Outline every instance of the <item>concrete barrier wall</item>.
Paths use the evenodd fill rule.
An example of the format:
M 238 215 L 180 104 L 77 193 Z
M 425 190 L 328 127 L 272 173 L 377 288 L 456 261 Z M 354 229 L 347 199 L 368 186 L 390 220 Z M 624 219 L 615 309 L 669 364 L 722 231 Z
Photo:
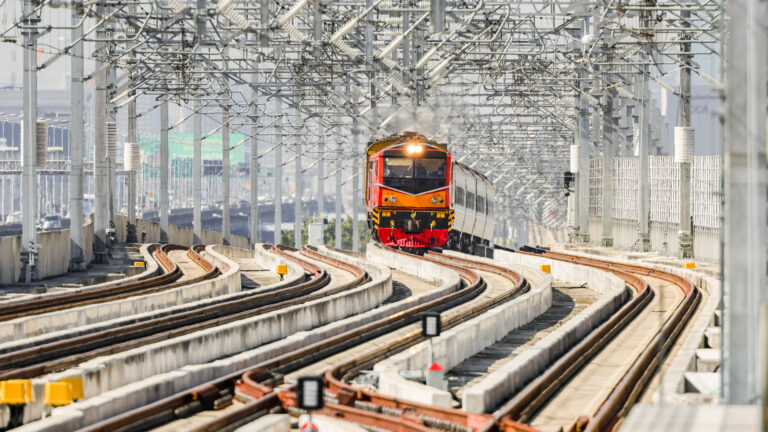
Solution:
M 531 321 L 546 311 L 551 306 L 552 294 L 552 277 L 536 270 L 516 266 L 511 269 L 521 273 L 532 284 L 529 292 L 487 311 L 483 314 L 445 332 L 432 340 L 433 359 L 442 366 L 444 370 L 450 370 L 466 359 L 476 354 L 505 336 L 511 331 Z M 448 408 L 452 406 L 453 398 L 451 393 L 405 379 L 400 375 L 400 371 L 425 371 L 429 365 L 426 343 L 421 343 L 375 365 L 374 370 L 379 371 L 379 391 L 391 396 L 415 402 L 439 406 Z M 488 262 L 493 261 L 477 258 Z
M 5 284 L 12 284 L 18 282 L 21 272 L 21 263 L 20 259 L 21 247 L 21 236 L 7 236 L 5 237 L 0 237 L 0 283 Z
M 115 230 L 116 237 L 118 242 L 125 242 L 127 235 L 127 216 L 118 214 L 114 216 Z
M 203 364 L 187 366 L 142 380 L 137 380 L 125 386 L 82 401 L 69 406 L 54 409 L 52 416 L 40 421 L 28 424 L 18 429 L 20 432 L 69 430 L 77 429 L 196 386 L 221 376 L 252 367 L 260 362 L 314 343 L 327 338 L 361 326 L 446 295 L 455 291 L 459 282 L 458 274 L 449 269 L 440 269 L 439 273 L 432 276 L 443 277 L 441 285 L 427 292 L 328 324 L 319 328 L 295 333 L 281 340 L 229 357 Z M 370 281 L 366 285 L 386 283 L 387 279 L 391 282 L 391 273 L 385 268 L 381 268 L 382 278 Z M 59 376 L 83 376 L 84 370 L 73 369 Z M 385 257 L 390 252 L 380 251 L 376 256 L 394 262 L 394 257 Z M 259 243 L 255 248 L 257 252 L 257 259 L 264 247 Z M 42 397 L 42 388 L 35 387 L 35 395 Z M 34 413 L 24 414 L 28 419 L 35 418 Z M 375 248 L 369 245 L 367 249 L 369 253 Z M 415 260 L 407 257 L 402 259 Z
M 176 244 L 189 247 L 193 245 L 194 239 L 194 233 L 192 228 L 178 226 L 169 224 L 168 229 L 168 239 L 169 243 Z
M 93 217 L 92 213 L 89 218 L 89 222 L 84 226 L 83 231 L 83 251 L 84 261 L 87 263 L 92 263 L 94 255 L 93 253 L 94 233 Z
M 137 219 L 137 238 L 139 242 L 152 243 L 161 243 L 161 228 L 159 222 L 154 222 L 141 219 Z
M 37 234 L 37 241 L 41 246 L 38 256 L 38 276 L 42 279 L 63 274 L 65 274 L 68 270 L 71 255 L 70 230 L 42 232 Z
M 203 305 L 219 303 L 235 297 L 249 295 L 240 291 L 240 283 L 239 266 L 232 260 L 227 265 L 229 269 L 217 278 L 150 294 L 62 310 L 45 314 L 33 315 L 6 322 L 0 324 L 0 340 L 7 342 L 0 344 L 0 352 L 49 342 L 65 335 L 69 337 L 86 334 L 123 325 L 129 322 L 150 319 L 190 310 Z M 222 255 L 218 259 L 227 260 Z
M 537 267 L 543 264 L 550 264 L 552 276 L 556 279 L 578 284 L 587 283 L 589 288 L 602 294 L 599 299 L 528 349 L 486 376 L 478 383 L 465 389 L 462 396 L 462 410 L 479 413 L 491 411 L 502 402 L 521 389 L 531 380 L 540 374 L 569 349 L 574 346 L 624 304 L 629 297 L 629 293 L 623 281 L 612 274 L 589 267 L 527 255 L 496 250 L 496 259 L 504 263 L 522 265 L 529 267 Z
M 216 231 L 211 231 L 203 229 L 201 232 L 201 243 L 206 245 L 213 244 L 223 244 L 223 238 L 221 233 Z
M 42 279 L 65 274 L 68 270 L 71 252 L 70 229 L 65 230 L 42 232 L 37 233 L 37 243 L 41 246 L 38 258 L 38 277 Z M 6 236 L 0 238 L 0 284 L 13 284 L 19 281 L 21 274 L 21 236 Z M 85 245 L 84 255 L 87 263 L 91 262 L 93 258 L 93 224 L 90 222 L 84 226 L 83 234 Z
M 144 245 L 139 249 L 146 263 L 146 266 L 143 271 L 131 273 L 132 268 L 125 272 L 130 275 L 120 279 L 76 288 L 63 288 L 64 291 L 49 291 L 44 293 L 27 295 L 21 298 L 16 298 L 0 300 L 0 304 L 6 305 L 44 298 L 53 297 L 59 295 L 63 292 L 70 293 L 80 292 L 97 288 L 101 288 L 136 280 L 142 280 L 155 275 L 159 270 L 159 266 L 153 258 L 151 254 L 157 245 Z M 5 325 L 15 322 L 13 321 L 0 322 L 0 335 L 5 333 L 2 329 Z M 2 336 L 0 336 L 0 341 L 2 340 Z
M 231 246 L 243 249 L 250 249 L 251 245 L 250 239 L 247 237 L 232 234 L 230 237 L 230 246 Z

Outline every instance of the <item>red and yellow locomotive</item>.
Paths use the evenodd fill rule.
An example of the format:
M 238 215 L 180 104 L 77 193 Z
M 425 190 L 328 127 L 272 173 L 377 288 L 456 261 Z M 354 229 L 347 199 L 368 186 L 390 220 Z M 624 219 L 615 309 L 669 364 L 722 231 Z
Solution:
M 448 240 L 454 219 L 450 196 L 452 168 L 451 157 L 444 145 L 429 140 L 415 133 L 407 132 L 370 143 L 367 151 L 366 162 L 366 201 L 369 226 L 374 240 L 393 247 L 422 249 L 441 246 Z

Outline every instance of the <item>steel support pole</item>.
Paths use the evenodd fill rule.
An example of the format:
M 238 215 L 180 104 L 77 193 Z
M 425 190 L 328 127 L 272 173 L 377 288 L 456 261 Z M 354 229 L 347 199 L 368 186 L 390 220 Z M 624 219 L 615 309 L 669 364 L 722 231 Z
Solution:
M 250 233 L 251 245 L 261 241 L 259 222 L 258 178 L 258 172 L 259 140 L 258 136 L 259 132 L 258 115 L 258 90 L 256 87 L 258 80 L 258 73 L 252 73 L 251 104 L 250 108 L 251 114 L 251 140 L 250 138 L 251 153 L 249 179 L 250 181 Z
M 298 249 L 303 246 L 302 231 L 302 191 L 303 187 L 302 180 L 302 150 L 301 139 L 297 139 L 295 146 L 296 151 L 295 168 L 295 173 L 294 216 L 294 247 Z
M 613 246 L 612 227 L 613 185 L 614 169 L 615 141 L 614 112 L 615 90 L 607 90 L 605 96 L 605 103 L 603 109 L 603 125 L 602 146 L 603 152 L 602 187 L 602 231 L 601 246 Z
M 23 89 L 23 130 L 22 173 L 22 257 L 24 280 L 28 283 L 37 277 L 33 274 L 34 253 L 36 241 L 36 212 L 35 208 L 38 195 L 36 183 L 36 161 L 37 101 L 37 32 L 36 28 L 39 18 L 34 11 L 37 5 L 37 0 L 23 0 L 23 12 L 27 17 L 24 23 L 26 28 L 22 30 L 23 36 L 23 60 L 24 66 Z
M 129 167 L 123 167 L 127 171 L 128 179 L 128 190 L 126 206 L 127 216 L 126 242 L 130 243 L 134 243 L 138 242 L 136 227 L 137 222 L 136 218 L 137 196 L 137 172 Z M 136 105 L 136 99 L 132 99 L 128 104 L 128 121 L 127 142 L 137 144 Z M 126 147 L 125 151 L 129 150 Z
M 648 73 L 647 66 L 643 66 L 645 74 L 637 78 L 636 84 L 637 84 L 639 100 L 636 105 L 637 109 L 637 154 L 638 160 L 637 171 L 638 175 L 637 216 L 638 225 L 637 232 L 637 241 L 636 248 L 642 252 L 650 251 L 649 224 L 650 204 L 649 161 L 649 147 L 650 131 L 648 119 Z M 646 59 L 648 53 L 640 58 Z
M 342 149 L 343 148 L 339 147 L 335 169 L 336 169 L 335 178 L 335 241 L 334 241 L 336 249 L 342 249 L 342 198 L 343 200 L 342 190 L 343 154 Z
M 585 98 L 581 97 L 580 101 L 578 133 L 579 135 L 579 159 L 578 163 L 579 169 L 577 176 L 576 182 L 578 194 L 578 218 L 579 230 L 578 241 L 585 243 L 590 242 L 589 227 L 589 185 L 590 177 L 589 164 L 591 143 L 590 140 L 590 108 L 588 103 Z
M 229 107 L 225 106 L 222 120 L 223 124 L 222 131 L 222 237 L 224 245 L 230 245 L 230 158 Z
M 679 247 L 679 257 L 688 258 L 693 256 L 691 221 L 691 162 L 686 158 L 678 162 L 680 177 L 679 194 L 680 198 L 679 205 L 679 231 L 678 235 Z M 691 128 L 691 55 L 683 54 L 681 59 L 685 66 L 680 70 L 679 126 L 685 128 Z M 688 19 L 690 15 L 689 11 L 684 11 L 680 13 L 683 20 L 682 27 L 689 27 Z M 685 53 L 690 51 L 691 43 L 681 43 L 681 51 Z M 676 154 L 683 147 L 678 145 L 676 136 L 675 149 Z M 684 32 L 680 38 L 688 40 L 688 35 Z M 690 158 L 694 157 L 691 153 Z
M 275 169 L 274 176 L 275 174 L 274 219 L 274 244 L 281 244 L 282 232 L 282 200 L 283 196 L 282 185 L 282 155 L 283 151 L 282 138 L 282 100 L 279 98 L 275 98 L 275 112 L 278 117 L 275 123 L 275 136 L 277 141 L 277 145 L 275 149 Z
M 768 300 L 767 252 L 768 244 L 768 166 L 766 136 L 766 48 L 768 41 L 764 28 L 764 19 L 768 12 L 766 2 L 759 0 L 734 0 L 729 3 L 729 18 L 727 31 L 725 80 L 726 86 L 725 153 L 722 161 L 724 168 L 724 198 L 723 255 L 724 301 L 722 378 L 723 404 L 757 404 L 765 400 L 767 390 L 762 386 L 765 371 L 760 369 L 758 352 L 767 342 L 759 337 L 759 307 Z
M 79 42 L 72 47 L 71 54 L 71 123 L 70 146 L 70 158 L 69 197 L 71 257 L 69 267 L 69 271 L 84 271 L 87 266 L 84 255 L 83 222 L 83 169 L 84 147 L 84 92 L 83 75 L 84 71 L 83 42 Z M 71 20 L 73 27 L 82 19 L 82 11 L 80 7 L 73 5 Z M 83 26 L 77 26 L 71 30 L 72 41 L 78 40 L 83 34 Z
M 170 165 L 169 156 L 168 130 L 169 121 L 168 100 L 166 99 L 161 103 L 160 110 L 160 121 L 161 125 L 160 134 L 160 195 L 159 199 L 160 227 L 160 243 L 168 243 L 169 201 L 169 169 Z M 177 196 L 180 192 L 176 187 L 175 193 Z
M 94 218 L 94 259 L 96 263 L 105 263 L 107 259 L 107 242 L 106 231 L 108 224 L 108 187 L 109 177 L 106 147 L 107 85 L 107 70 L 102 70 L 106 57 L 106 44 L 102 42 L 96 42 L 97 59 L 95 63 L 95 70 L 99 71 L 94 76 L 95 93 L 94 106 Z M 97 39 L 103 41 L 106 37 L 106 32 L 101 25 L 97 31 Z M 96 6 L 100 9 L 99 16 L 106 12 L 103 6 Z
M 317 215 L 320 222 L 322 222 L 325 211 L 324 202 L 325 192 L 324 181 L 325 173 L 324 166 L 325 146 L 325 134 L 318 144 L 319 156 L 319 160 L 317 166 L 317 207 L 318 205 Z
M 193 152 L 193 236 L 195 244 L 201 243 L 202 235 L 201 215 L 202 197 L 202 168 L 201 151 L 202 121 L 200 112 L 201 108 L 201 103 L 199 98 L 195 98 L 193 106 L 194 111 L 193 118 L 193 133 L 194 139 Z
M 115 227 L 115 217 L 116 211 L 115 207 L 116 195 L 116 160 L 109 158 L 108 150 L 106 144 L 106 133 L 105 136 L 104 153 L 106 158 L 108 183 L 107 194 L 107 226 L 113 230 Z M 116 72 L 114 67 L 107 68 L 105 96 L 106 116 L 106 121 L 116 123 L 116 108 L 115 103 L 110 102 L 114 92 L 116 77 Z M 110 239 L 108 236 L 106 245 L 108 254 L 111 247 Z
M 353 125 L 352 172 L 352 251 L 359 252 L 359 205 L 361 200 L 360 195 L 360 188 L 359 179 L 361 171 L 359 160 L 358 151 L 360 144 L 360 131 L 358 125 L 358 120 L 356 116 L 353 120 Z

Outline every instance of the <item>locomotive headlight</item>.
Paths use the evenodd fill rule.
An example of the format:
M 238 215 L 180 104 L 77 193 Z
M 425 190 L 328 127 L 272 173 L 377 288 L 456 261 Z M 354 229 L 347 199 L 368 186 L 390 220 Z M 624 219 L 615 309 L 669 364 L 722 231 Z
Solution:
M 391 197 L 390 198 L 390 202 L 394 203 L 398 200 L 395 199 L 397 198 L 393 196 Z
M 431 199 L 431 203 L 433 204 L 437 204 L 438 200 L 437 197 L 432 197 Z
M 407 150 L 408 154 L 417 154 L 422 153 L 424 149 L 422 145 L 415 144 L 411 144 L 407 146 Z

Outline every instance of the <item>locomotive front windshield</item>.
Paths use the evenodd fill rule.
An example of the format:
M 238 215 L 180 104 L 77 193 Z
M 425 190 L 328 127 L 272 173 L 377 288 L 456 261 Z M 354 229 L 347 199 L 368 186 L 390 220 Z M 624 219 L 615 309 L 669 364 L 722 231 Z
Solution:
M 402 151 L 385 151 L 383 161 L 383 184 L 409 193 L 420 193 L 446 186 L 446 153 L 437 151 L 426 151 L 420 157 L 405 157 Z

